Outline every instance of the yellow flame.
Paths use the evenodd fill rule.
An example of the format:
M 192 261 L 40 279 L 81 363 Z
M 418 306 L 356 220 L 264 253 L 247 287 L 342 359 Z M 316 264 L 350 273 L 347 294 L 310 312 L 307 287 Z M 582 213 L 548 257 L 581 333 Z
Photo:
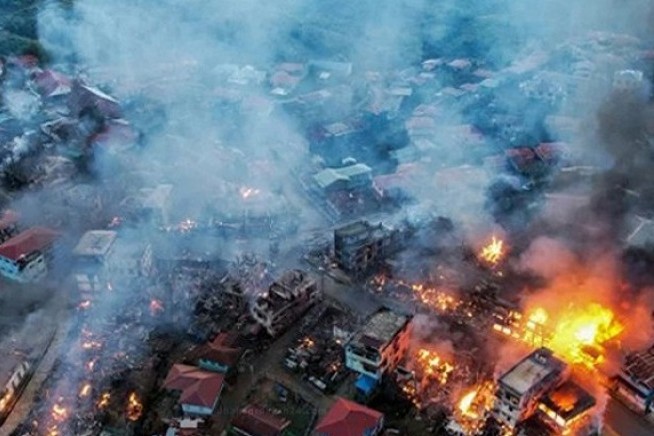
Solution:
M 591 368 L 604 361 L 604 344 L 620 335 L 625 328 L 616 318 L 612 310 L 597 303 L 589 303 L 583 306 L 571 304 L 557 313 L 551 314 L 541 307 L 536 308 L 527 315 L 526 331 L 521 339 L 535 344 L 537 339 L 570 364 L 581 364 Z
M 89 383 L 85 383 L 82 387 L 79 394 L 80 397 L 84 397 L 88 396 L 91 390 L 91 384 Z
M 458 407 L 462 414 L 472 417 L 476 417 L 478 415 L 473 411 L 471 410 L 471 406 L 477 395 L 478 391 L 475 387 L 475 389 L 470 391 L 463 396 L 459 402 Z
M 106 392 L 102 394 L 99 401 L 98 402 L 98 408 L 102 409 L 108 406 L 111 397 L 110 393 Z
M 136 421 L 140 418 L 142 413 L 143 407 L 136 393 L 132 392 L 129 396 L 128 400 L 127 411 L 127 418 L 132 421 Z
M 504 255 L 504 242 L 500 239 L 498 239 L 493 235 L 490 243 L 482 248 L 480 255 L 481 259 L 493 266 L 497 265 L 500 262 Z

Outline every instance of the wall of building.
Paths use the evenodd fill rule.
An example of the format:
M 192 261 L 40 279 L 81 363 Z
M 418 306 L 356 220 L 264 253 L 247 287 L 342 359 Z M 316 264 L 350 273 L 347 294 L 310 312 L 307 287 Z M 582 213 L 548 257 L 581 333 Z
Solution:
M 11 280 L 27 283 L 37 281 L 43 278 L 47 272 L 46 260 L 44 255 L 39 255 L 35 257 L 26 265 L 20 270 L 18 263 L 6 258 L 0 257 L 0 274 Z
M 213 413 L 214 408 L 202 407 L 202 406 L 187 404 L 182 404 L 182 410 L 186 413 L 190 415 L 212 415 Z
M 199 363 L 198 367 L 211 371 L 223 373 L 227 373 L 229 370 L 229 366 L 221 364 L 217 362 L 212 361 L 205 359 L 200 359 L 198 363 Z

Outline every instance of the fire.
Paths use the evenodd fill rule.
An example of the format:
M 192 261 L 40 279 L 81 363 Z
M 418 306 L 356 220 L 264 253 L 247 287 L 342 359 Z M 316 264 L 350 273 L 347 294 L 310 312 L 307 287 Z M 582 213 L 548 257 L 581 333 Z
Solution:
M 480 253 L 480 258 L 491 266 L 495 266 L 501 261 L 505 254 L 504 247 L 504 242 L 500 239 L 498 239 L 493 235 L 490 243 L 483 247 Z
M 464 395 L 459 402 L 458 406 L 459 410 L 464 416 L 468 416 L 476 418 L 478 415 L 473 411 L 471 409 L 472 404 L 478 394 L 478 390 L 475 388 Z
M 93 359 L 89 361 L 88 361 L 86 366 L 89 372 L 92 372 L 96 363 L 96 360 L 98 359 Z
M 143 410 L 143 406 L 135 392 L 132 392 L 129 396 L 128 400 L 127 409 L 126 414 L 127 412 L 127 418 L 132 421 L 137 421 L 141 416 Z
M 186 233 L 191 231 L 197 227 L 197 222 L 194 221 L 190 219 L 186 219 L 182 221 L 177 225 L 177 230 L 183 233 Z
M 471 435 L 480 434 L 488 414 L 492 409 L 494 404 L 496 387 L 492 381 L 487 380 L 464 392 L 463 396 L 458 401 L 457 406 L 453 412 L 453 418 L 466 435 Z
M 89 340 L 88 341 L 84 341 L 82 344 L 82 348 L 86 350 L 93 349 L 98 349 L 102 347 L 102 343 L 97 341 Z
M 609 309 L 596 303 L 592 303 L 582 307 L 570 306 L 560 316 L 554 330 L 554 335 L 549 345 L 552 350 L 565 358 L 572 363 L 577 363 L 592 367 L 594 363 L 602 363 L 604 359 L 603 352 L 603 344 L 615 338 L 624 330 L 624 326 L 616 320 L 615 314 Z M 595 358 L 588 352 L 595 349 L 599 354 Z
M 511 327 L 493 326 L 497 331 L 533 346 L 546 346 L 551 349 L 559 356 L 571 364 L 577 364 L 593 368 L 604 361 L 605 344 L 619 336 L 624 329 L 612 310 L 597 303 L 587 303 L 582 305 L 572 303 L 556 313 L 551 313 L 541 307 L 534 308 L 525 316 L 526 321 L 522 322 L 522 316 L 514 313 L 514 323 Z
M 99 409 L 102 409 L 108 406 L 111 397 L 110 393 L 106 392 L 101 395 L 97 405 Z
M 89 300 L 83 300 L 78 306 L 79 309 L 88 309 L 91 305 L 91 301 Z
M 85 397 L 89 395 L 91 391 L 91 387 L 92 387 L 90 383 L 85 383 L 82 387 L 79 394 L 80 397 Z
M 10 401 L 12 397 L 12 393 L 8 392 L 2 397 L 0 397 L 0 412 L 4 410 L 7 405 Z
M 259 194 L 260 190 L 254 188 L 248 187 L 242 187 L 238 190 L 240 194 L 243 199 L 247 199 L 256 195 Z
M 150 311 L 153 316 L 164 310 L 164 306 L 162 302 L 160 300 L 156 299 L 152 299 L 149 306 Z
M 461 301 L 445 291 L 425 286 L 421 284 L 415 284 L 411 286 L 416 298 L 422 303 L 440 313 L 450 312 L 455 310 L 460 306 Z
M 428 350 L 423 348 L 418 351 L 416 360 L 421 373 L 427 378 L 435 380 L 442 385 L 446 384 L 449 376 L 454 369 L 454 366 L 442 358 L 437 352 Z
M 52 410 L 51 415 L 54 421 L 59 422 L 61 422 L 67 419 L 68 415 L 68 410 L 64 407 L 57 403 L 53 406 Z

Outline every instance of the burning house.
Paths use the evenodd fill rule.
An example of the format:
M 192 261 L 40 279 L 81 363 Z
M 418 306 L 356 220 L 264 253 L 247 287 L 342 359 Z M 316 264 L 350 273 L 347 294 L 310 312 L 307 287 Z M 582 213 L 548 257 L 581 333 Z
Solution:
M 366 221 L 357 221 L 334 230 L 334 249 L 335 261 L 340 268 L 354 275 L 363 275 L 368 272 L 382 261 L 389 255 L 400 249 L 399 232 L 382 224 L 373 225 Z
M 264 328 L 270 336 L 276 336 L 291 325 L 295 321 L 319 299 L 321 294 L 316 281 L 300 270 L 291 270 L 286 272 L 276 281 L 271 284 L 267 292 L 257 297 L 251 309 L 251 314 L 255 321 Z
M 654 401 L 654 346 L 643 351 L 634 352 L 626 356 L 624 363 L 619 373 L 614 379 L 614 389 L 617 395 L 633 408 L 643 414 L 652 415 L 652 405 Z
M 545 423 L 554 428 L 557 434 L 578 434 L 576 430 L 583 428 L 591 423 L 589 421 L 596 404 L 595 398 L 580 386 L 572 381 L 567 381 L 544 396 L 538 405 L 538 409 Z
M 7 210 L 0 214 L 0 244 L 15 236 L 19 233 L 18 224 L 19 217 L 17 213 L 11 210 Z
M 346 367 L 358 373 L 363 377 L 379 381 L 386 372 L 394 370 L 402 360 L 408 350 L 412 328 L 412 316 L 397 313 L 387 308 L 382 308 L 371 316 L 366 323 L 345 346 L 345 361 Z
M 554 388 L 566 380 L 568 366 L 561 360 L 554 356 L 551 350 L 544 348 L 540 348 L 524 358 L 501 376 L 498 381 L 498 388 L 496 394 L 496 401 L 493 412 L 494 417 L 503 425 L 514 430 L 518 424 L 533 415 L 537 411 L 539 401 Z
M 33 282 L 44 278 L 47 273 L 47 264 L 51 257 L 53 245 L 59 234 L 51 229 L 40 227 L 33 227 L 7 240 L 0 245 L 0 274 L 11 280 L 22 282 Z
M 193 366 L 179 364 L 175 364 L 171 369 L 164 382 L 164 388 L 180 393 L 179 402 L 184 413 L 191 415 L 211 415 L 215 409 L 224 386 L 224 375 L 216 372 L 203 370 Z

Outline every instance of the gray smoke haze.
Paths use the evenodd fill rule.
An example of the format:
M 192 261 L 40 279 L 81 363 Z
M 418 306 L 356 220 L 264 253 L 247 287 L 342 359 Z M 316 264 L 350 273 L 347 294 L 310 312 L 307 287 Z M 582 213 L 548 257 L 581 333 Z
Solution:
M 643 151 L 638 135 L 623 149 L 623 138 L 635 129 L 621 129 L 627 121 L 642 131 L 644 122 L 629 115 L 641 113 L 643 107 L 629 102 L 604 105 L 612 73 L 628 64 L 629 57 L 589 58 L 583 48 L 587 38 L 611 52 L 615 47 L 597 32 L 626 32 L 651 45 L 652 1 L 584 0 L 553 1 L 519 0 L 403 0 L 399 1 L 297 0 L 258 1 L 254 0 L 107 0 L 75 1 L 72 9 L 62 9 L 53 1 L 39 15 L 39 36 L 55 63 L 70 65 L 92 84 L 99 83 L 126 106 L 126 116 L 143 135 L 143 149 L 127 158 L 110 154 L 97 155 L 93 164 L 97 180 L 84 189 L 101 192 L 116 207 L 130 190 L 166 183 L 173 184 L 177 218 L 198 219 L 208 205 L 224 210 L 238 210 L 238 191 L 243 187 L 260 189 L 273 204 L 294 180 L 290 170 L 309 161 L 303 130 L 281 111 L 265 87 L 265 71 L 274 63 L 324 59 L 353 62 L 356 75 L 368 71 L 395 71 L 393 80 L 404 86 L 402 71 L 419 71 L 421 61 L 430 58 L 477 58 L 481 69 L 489 69 L 495 76 L 508 66 L 519 64 L 532 53 L 556 49 L 562 54 L 554 63 L 565 69 L 589 60 L 600 66 L 586 86 L 560 109 L 561 115 L 580 115 L 586 129 L 574 130 L 566 140 L 576 154 L 595 156 L 606 167 L 622 161 L 639 188 L 650 183 L 644 171 L 622 156 L 636 157 Z M 481 156 L 445 128 L 469 123 L 477 114 L 464 113 L 459 105 L 444 100 L 433 131 L 426 139 L 437 145 L 411 192 L 425 209 L 446 216 L 469 231 L 469 239 L 477 243 L 490 233 L 500 231 L 486 200 L 486 189 L 497 181 L 497 171 L 475 168 Z M 574 259 L 566 240 L 537 239 L 521 258 L 524 269 L 552 278 Z M 85 228 L 84 221 L 91 219 L 81 195 L 63 202 L 45 192 L 22 199 L 22 207 L 37 215 L 47 202 L 77 209 L 77 221 L 66 223 L 71 230 Z M 546 109 L 508 93 L 497 104 L 528 119 Z M 125 287 L 106 299 L 94 302 L 109 318 L 130 297 Z M 24 116 L 25 104 L 10 95 L 8 100 L 17 116 Z M 506 177 L 499 180 L 513 192 L 521 192 L 521 181 Z M 434 81 L 434 93 L 450 83 L 437 77 Z M 72 362 L 84 353 L 75 348 L 65 357 Z M 140 343 L 142 336 L 125 334 L 124 340 Z M 597 211 L 606 212 L 603 201 L 595 201 Z M 637 47 L 640 42 L 627 38 L 623 44 Z M 519 200 L 521 214 L 530 202 Z M 301 209 L 300 218 L 316 215 Z M 623 207 L 609 214 L 623 216 Z M 549 129 L 552 136 L 563 135 L 556 129 Z M 114 351 L 110 347 L 100 354 L 108 356 Z M 224 106 L 237 106 L 236 114 Z M 505 80 L 518 80 L 508 73 Z

